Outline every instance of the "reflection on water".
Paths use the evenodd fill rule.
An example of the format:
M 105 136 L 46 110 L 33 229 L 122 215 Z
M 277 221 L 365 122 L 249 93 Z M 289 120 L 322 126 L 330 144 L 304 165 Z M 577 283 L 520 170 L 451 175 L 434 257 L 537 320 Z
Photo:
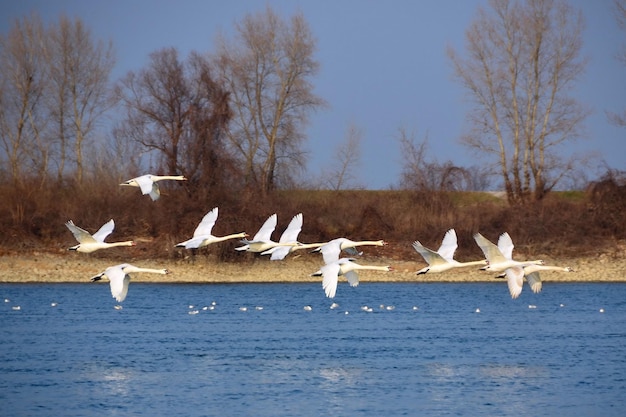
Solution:
M 103 370 L 103 374 L 102 379 L 104 383 L 102 388 L 107 391 L 112 395 L 118 395 L 127 396 L 129 393 L 129 387 L 132 382 L 131 372 L 127 370 L 117 368 L 115 369 L 107 369 Z
M 545 378 L 549 376 L 547 368 L 528 366 L 494 364 L 489 364 L 480 367 L 481 374 L 488 378 L 496 380 L 537 378 Z
M 361 371 L 355 369 L 339 368 L 323 368 L 319 370 L 319 374 L 323 379 L 325 384 L 323 386 L 331 383 L 334 390 L 337 384 L 341 384 L 347 386 L 354 385 L 359 379 L 362 373 Z

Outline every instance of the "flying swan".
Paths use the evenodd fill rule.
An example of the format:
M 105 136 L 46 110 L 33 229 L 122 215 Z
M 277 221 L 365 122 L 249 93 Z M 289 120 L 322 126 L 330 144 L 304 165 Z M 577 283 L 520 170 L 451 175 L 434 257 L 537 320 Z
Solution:
M 271 235 L 276 228 L 277 220 L 277 214 L 272 214 L 264 223 L 257 233 L 255 235 L 251 241 L 244 237 L 241 241 L 244 245 L 235 248 L 235 250 L 242 251 L 252 252 L 256 253 L 263 252 L 278 246 L 294 246 L 299 244 L 296 242 L 275 242 L 271 240 Z
M 370 270 L 390 272 L 394 269 L 390 266 L 361 265 L 356 263 L 354 258 L 342 258 L 329 263 L 328 263 L 312 274 L 310 276 L 322 276 L 323 278 L 322 285 L 326 295 L 329 298 L 334 298 L 336 293 L 339 276 L 345 276 L 350 286 L 354 287 L 358 286 L 359 282 L 358 270 Z
M 453 259 L 456 250 L 458 246 L 456 233 L 454 229 L 450 229 L 446 233 L 439 248 L 436 252 L 423 246 L 419 241 L 415 241 L 412 246 L 424 259 L 428 264 L 428 266 L 417 271 L 417 275 L 429 273 L 440 273 L 455 268 L 477 265 L 486 265 L 488 261 L 484 260 L 465 262 L 459 262 Z
M 325 265 L 310 276 L 323 276 L 322 286 L 328 299 L 335 297 L 339 276 L 345 276 L 350 286 L 354 287 L 358 286 L 359 282 L 358 270 L 371 270 L 388 272 L 394 269 L 390 266 L 361 265 L 355 262 L 355 258 L 338 258 L 342 250 L 354 250 L 355 246 L 366 245 L 382 246 L 386 244 L 384 241 L 354 241 L 344 238 L 337 238 L 319 247 L 316 251 L 322 252 Z
M 523 266 L 518 266 L 507 268 L 503 274 L 498 275 L 498 277 L 506 277 L 509 290 L 511 297 L 514 299 L 518 298 L 522 291 L 524 278 L 526 278 L 528 284 L 534 293 L 539 293 L 542 289 L 542 282 L 539 273 L 541 271 L 550 271 L 573 272 L 575 271 L 569 267 L 564 267 L 532 264 L 532 265 Z
M 130 273 L 145 273 L 168 274 L 171 272 L 166 269 L 153 269 L 136 267 L 127 263 L 112 266 L 107 268 L 102 272 L 92 277 L 91 282 L 99 281 L 104 277 L 108 278 L 110 282 L 110 286 L 112 297 L 116 299 L 117 302 L 123 302 L 127 296 L 130 278 Z M 118 305 L 116 308 L 120 308 Z
M 183 242 L 177 244 L 175 247 L 182 247 L 187 249 L 191 249 L 203 247 L 213 243 L 219 242 L 231 239 L 240 239 L 244 238 L 248 235 L 244 232 L 218 237 L 211 234 L 214 225 L 218 217 L 218 207 L 215 207 L 205 215 L 195 230 L 192 238 Z
M 150 174 L 146 174 L 138 177 L 133 178 L 124 182 L 119 185 L 126 186 L 139 187 L 143 195 L 149 194 L 152 200 L 155 201 L 160 198 L 160 191 L 157 182 L 164 180 L 171 180 L 184 181 L 187 179 L 183 176 L 159 176 Z
M 505 232 L 499 238 L 497 246 L 484 237 L 480 233 L 476 233 L 474 236 L 476 242 L 483 252 L 487 260 L 488 264 L 480 269 L 482 270 L 500 272 L 504 271 L 508 268 L 519 266 L 521 267 L 534 264 L 540 265 L 544 264 L 542 260 L 524 261 L 516 261 L 512 259 L 512 254 L 514 246 L 509 234 Z
M 388 243 L 382 240 L 374 241 L 355 241 L 345 238 L 337 238 L 323 244 L 316 244 L 302 245 L 304 246 L 321 245 L 311 252 L 321 252 L 325 263 L 328 264 L 337 261 L 342 250 L 347 252 L 353 256 L 361 254 L 355 248 L 359 246 L 384 246 Z
M 112 218 L 111 220 L 104 224 L 97 232 L 92 235 L 85 230 L 75 225 L 71 219 L 65 223 L 66 227 L 72 232 L 79 244 L 78 244 L 67 249 L 83 253 L 90 253 L 100 249 L 122 246 L 134 246 L 137 244 L 133 241 L 111 242 L 113 243 L 104 242 L 104 240 L 114 229 L 114 222 Z
M 280 238 L 278 243 L 292 243 L 297 242 L 298 236 L 301 231 L 303 223 L 303 217 L 302 213 L 297 213 L 292 219 Z M 271 255 L 270 260 L 283 260 L 291 251 L 300 246 L 289 245 L 291 246 L 275 246 L 262 252 L 261 255 Z

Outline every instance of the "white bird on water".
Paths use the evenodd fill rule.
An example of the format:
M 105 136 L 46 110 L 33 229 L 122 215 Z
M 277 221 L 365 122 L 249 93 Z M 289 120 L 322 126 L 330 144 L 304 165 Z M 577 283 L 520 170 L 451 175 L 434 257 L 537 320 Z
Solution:
M 248 235 L 244 232 L 218 237 L 211 234 L 212 229 L 218 217 L 218 207 L 215 207 L 205 215 L 195 230 L 192 238 L 183 242 L 177 244 L 175 247 L 183 247 L 187 249 L 191 249 L 203 247 L 208 245 L 214 243 L 236 238 L 239 239 L 244 238 Z
M 488 264 L 480 269 L 483 270 L 501 272 L 509 268 L 517 266 L 524 267 L 532 264 L 543 265 L 543 260 L 523 261 L 516 261 L 512 259 L 512 254 L 514 246 L 509 234 L 505 232 L 499 238 L 497 246 L 484 237 L 480 233 L 476 233 L 474 236 L 476 242 L 483 252 L 487 260 Z
M 123 302 L 127 296 L 130 279 L 130 273 L 145 273 L 168 274 L 171 272 L 166 269 L 156 269 L 136 267 L 128 263 L 124 263 L 106 268 L 104 271 L 90 278 L 92 282 L 99 281 L 104 277 L 109 278 L 112 297 L 116 299 L 117 302 Z M 115 306 L 119 309 L 122 306 Z
M 512 298 L 514 299 L 518 298 L 522 291 L 524 278 L 526 279 L 531 289 L 534 293 L 539 293 L 542 289 L 542 282 L 539 273 L 541 271 L 550 271 L 573 272 L 575 271 L 569 267 L 565 267 L 531 264 L 523 267 L 518 266 L 505 269 L 505 273 L 497 276 L 500 277 L 506 277 L 509 290 Z
M 75 225 L 71 219 L 65 223 L 66 227 L 72 232 L 79 244 L 67 249 L 84 253 L 90 253 L 100 249 L 122 246 L 136 246 L 135 242 L 131 241 L 114 242 L 110 243 L 104 242 L 104 240 L 114 229 L 114 222 L 113 219 L 104 224 L 97 232 L 92 235 L 85 230 Z
M 272 214 L 264 223 L 257 233 L 255 235 L 251 241 L 245 238 L 240 241 L 245 245 L 238 247 L 234 250 L 252 252 L 258 253 L 266 251 L 279 246 L 294 246 L 299 244 L 296 242 L 275 242 L 271 240 L 271 235 L 276 228 L 277 220 L 277 214 Z
M 150 174 L 146 174 L 141 176 L 133 178 L 124 182 L 119 185 L 124 186 L 128 186 L 139 187 L 143 195 L 149 194 L 151 198 L 155 202 L 160 196 L 160 191 L 157 182 L 164 180 L 172 180 L 183 181 L 187 180 L 184 176 L 180 175 L 176 176 L 167 175 L 163 176 L 154 175 Z
M 455 268 L 477 265 L 487 265 L 487 260 L 463 262 L 456 261 L 453 257 L 458 246 L 456 233 L 454 229 L 450 229 L 446 233 L 439 248 L 436 252 L 423 246 L 419 241 L 415 241 L 412 246 L 424 259 L 428 264 L 428 266 L 418 271 L 417 274 L 436 273 L 443 272 Z

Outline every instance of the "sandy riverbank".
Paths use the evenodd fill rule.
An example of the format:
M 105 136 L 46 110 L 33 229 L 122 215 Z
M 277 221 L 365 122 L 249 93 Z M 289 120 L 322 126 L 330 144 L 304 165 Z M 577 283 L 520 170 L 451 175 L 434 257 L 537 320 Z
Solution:
M 321 278 L 309 276 L 322 265 L 321 258 L 315 254 L 308 254 L 295 257 L 289 257 L 283 261 L 270 261 L 266 257 L 255 259 L 251 255 L 240 263 L 220 262 L 207 257 L 198 257 L 193 263 L 190 259 L 180 260 L 157 259 L 153 261 L 141 259 L 125 259 L 105 258 L 75 253 L 53 254 L 35 252 L 27 255 L 8 255 L 0 256 L 0 282 L 26 283 L 45 282 L 50 283 L 73 282 L 89 282 L 90 277 L 102 271 L 109 266 L 125 262 L 141 267 L 169 269 L 172 273 L 168 275 L 136 274 L 132 276 L 133 281 L 142 282 L 202 283 L 269 282 L 321 282 Z M 478 270 L 474 267 L 450 271 L 440 274 L 429 274 L 416 276 L 415 272 L 426 265 L 416 260 L 407 261 L 364 256 L 357 261 L 362 264 L 391 265 L 396 271 L 390 272 L 363 271 L 360 275 L 361 282 L 482 282 L 494 280 L 493 274 Z M 626 257 L 601 256 L 572 259 L 544 259 L 547 265 L 570 266 L 576 272 L 568 273 L 547 271 L 540 274 L 545 282 L 626 282 Z

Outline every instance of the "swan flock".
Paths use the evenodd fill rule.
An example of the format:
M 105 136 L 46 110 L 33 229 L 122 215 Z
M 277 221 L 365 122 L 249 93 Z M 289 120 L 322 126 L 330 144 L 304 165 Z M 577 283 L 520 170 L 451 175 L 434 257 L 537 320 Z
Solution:
M 352 240 L 341 236 L 326 242 L 302 243 L 297 239 L 303 227 L 303 216 L 301 212 L 294 216 L 277 241 L 273 241 L 271 237 L 277 226 L 277 214 L 270 215 L 253 237 L 248 239 L 249 235 L 243 231 L 220 236 L 213 235 L 212 230 L 218 218 L 219 209 L 215 206 L 201 219 L 190 238 L 174 245 L 175 248 L 194 251 L 207 246 L 238 238 L 241 244 L 234 249 L 240 252 L 250 252 L 262 257 L 269 254 L 269 261 L 281 261 L 296 251 L 306 251 L 321 254 L 323 264 L 310 276 L 321 277 L 325 296 L 332 299 L 336 296 L 340 276 L 344 277 L 351 288 L 359 285 L 359 271 L 391 272 L 395 269 L 389 265 L 366 264 L 357 262 L 357 257 L 364 255 L 357 248 L 372 246 L 382 247 L 388 244 L 383 240 Z M 484 271 L 501 273 L 495 277 L 506 278 L 510 295 L 514 299 L 521 295 L 524 279 L 533 293 L 539 293 L 543 287 L 539 273 L 543 271 L 573 272 L 572 268 L 546 265 L 540 260 L 513 260 L 513 241 L 507 232 L 501 234 L 496 245 L 477 232 L 473 238 L 485 257 L 463 263 L 453 258 L 458 245 L 455 229 L 449 229 L 444 235 L 441 245 L 436 251 L 426 247 L 417 240 L 411 245 L 427 265 L 415 273 L 419 275 L 441 273 L 451 270 L 475 266 Z M 79 244 L 68 248 L 79 253 L 91 253 L 102 249 L 137 246 L 134 240 L 111 242 L 104 241 L 114 230 L 115 224 L 112 218 L 92 234 L 77 226 L 70 220 L 64 223 Z M 170 274 L 170 270 L 135 266 L 128 263 L 123 263 L 108 268 L 92 277 L 92 283 L 105 278 L 109 280 L 112 297 L 120 304 L 127 296 L 131 274 L 143 273 Z M 162 196 L 157 183 L 164 180 L 185 181 L 186 177 L 178 175 L 166 175 L 160 176 L 147 174 L 125 181 L 119 185 L 140 188 L 143 195 L 149 195 L 154 202 Z M 341 256 L 344 251 L 348 256 Z

